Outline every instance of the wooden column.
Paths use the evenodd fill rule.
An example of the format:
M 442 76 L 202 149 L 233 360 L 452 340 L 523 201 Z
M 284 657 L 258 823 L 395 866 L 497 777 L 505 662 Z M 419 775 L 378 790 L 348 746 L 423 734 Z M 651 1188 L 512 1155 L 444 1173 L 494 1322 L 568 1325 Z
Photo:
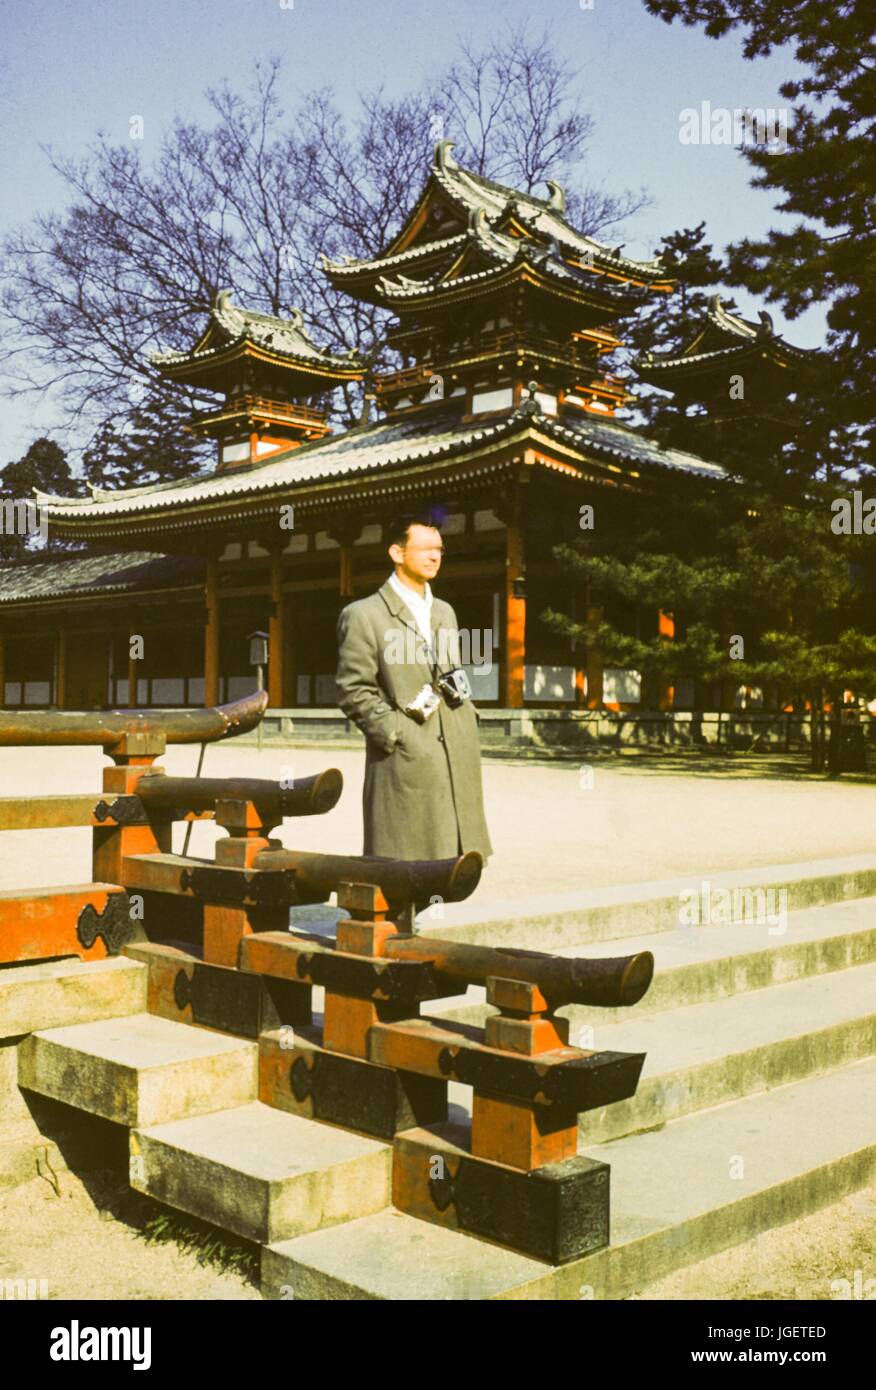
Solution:
M 587 649 L 582 640 L 572 641 L 572 654 L 574 662 L 574 703 L 577 708 L 586 708 L 586 683 Z M 576 594 L 572 602 L 572 616 L 575 621 L 579 620 L 583 604 Z
M 525 598 L 514 596 L 515 581 L 523 581 L 525 559 L 522 527 L 518 518 L 509 518 L 506 534 L 505 615 L 505 638 L 502 699 L 505 708 L 522 708 L 524 701 L 524 683 L 526 604 Z
M 339 557 L 339 590 L 341 598 L 353 598 L 353 549 L 351 541 L 342 540 L 340 544 Z
M 362 532 L 362 521 L 341 517 L 333 523 L 327 534 L 339 543 L 339 596 L 343 599 L 349 599 L 354 596 L 353 583 L 353 571 L 354 543 Z
M 658 613 L 658 629 L 661 640 L 667 642 L 674 640 L 675 632 L 675 623 L 674 614 L 660 609 Z M 673 708 L 675 691 L 673 685 L 661 677 L 658 684 L 658 710 L 669 710 Z
M 59 710 L 64 710 L 67 706 L 67 638 L 65 630 L 61 629 L 57 634 L 56 679 L 55 699 L 54 703 Z
M 268 683 L 269 705 L 273 708 L 285 707 L 287 700 L 285 675 L 287 667 L 286 640 L 287 627 L 285 598 L 282 585 L 283 576 L 282 553 L 273 552 L 270 559 L 270 591 L 271 605 L 269 621 L 269 654 Z
M 358 523 L 353 527 L 338 528 L 332 533 L 341 546 L 338 553 L 338 589 L 342 599 L 352 599 L 353 593 L 353 542 L 362 529 Z
M 211 707 L 219 704 L 219 650 L 220 616 L 218 584 L 218 561 L 214 558 L 208 558 L 205 585 L 206 619 L 204 638 L 204 707 Z
M 585 661 L 586 683 L 586 708 L 591 709 L 601 709 L 603 702 L 603 661 L 601 649 L 591 644 L 587 649 Z M 588 628 L 595 631 L 603 619 L 603 608 L 597 605 L 587 605 L 586 621 Z
M 133 621 L 129 622 L 128 643 L 127 677 L 128 681 L 128 708 L 136 708 L 138 704 L 138 660 L 132 656 L 132 649 L 131 640 L 134 634 L 133 629 Z
M 504 645 L 500 652 L 500 700 L 505 708 L 522 708 L 524 704 L 524 677 L 526 622 L 525 575 L 526 554 L 524 522 L 525 507 L 529 499 L 529 484 L 530 470 L 523 470 L 509 482 L 507 494 L 493 505 L 493 511 L 506 525 L 506 545 L 504 587 Z

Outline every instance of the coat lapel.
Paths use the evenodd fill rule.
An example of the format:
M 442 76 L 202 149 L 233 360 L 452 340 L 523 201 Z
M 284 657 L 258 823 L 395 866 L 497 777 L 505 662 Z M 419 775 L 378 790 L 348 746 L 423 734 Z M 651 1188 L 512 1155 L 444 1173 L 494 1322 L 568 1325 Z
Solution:
M 419 643 L 423 643 L 423 637 L 419 627 L 410 609 L 387 579 L 378 592 L 385 602 L 390 613 L 409 628 L 414 634 Z M 433 635 L 432 648 L 436 654 L 438 650 L 436 634 L 443 624 L 436 612 L 437 605 L 433 596 L 433 603 L 431 613 L 431 627 Z M 430 663 L 432 677 L 438 671 L 439 667 L 434 661 Z
M 381 587 L 378 592 L 383 599 L 392 615 L 397 618 L 414 631 L 417 635 L 421 636 L 419 628 L 410 609 L 387 580 Z

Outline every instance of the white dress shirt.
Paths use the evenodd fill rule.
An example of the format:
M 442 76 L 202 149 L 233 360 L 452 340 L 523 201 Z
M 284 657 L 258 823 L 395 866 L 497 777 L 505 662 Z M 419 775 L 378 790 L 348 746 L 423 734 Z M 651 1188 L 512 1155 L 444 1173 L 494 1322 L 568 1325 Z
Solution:
M 425 583 L 425 592 L 422 596 L 398 578 L 394 571 L 389 578 L 389 582 L 395 591 L 403 600 L 408 607 L 428 647 L 432 645 L 433 636 L 431 624 L 431 613 L 433 597 L 429 583 Z

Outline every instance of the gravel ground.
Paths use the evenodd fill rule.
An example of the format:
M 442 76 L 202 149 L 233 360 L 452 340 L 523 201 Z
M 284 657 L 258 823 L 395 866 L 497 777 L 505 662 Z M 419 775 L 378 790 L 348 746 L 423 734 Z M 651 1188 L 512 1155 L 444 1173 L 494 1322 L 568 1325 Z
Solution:
M 256 1285 L 233 1271 L 199 1263 L 197 1256 L 172 1244 L 147 1245 L 136 1226 L 149 1205 L 132 1193 L 127 1198 L 109 1171 L 88 1174 L 88 1185 L 67 1171 L 58 1174 L 58 1190 L 40 1178 L 0 1196 L 0 1227 L 3 1231 L 0 1279 L 47 1279 L 49 1299 L 252 1300 L 261 1298 Z M 873 1185 L 813 1215 L 714 1256 L 642 1290 L 637 1297 L 643 1300 L 818 1300 L 876 1298 L 876 1189 Z
M 643 1290 L 637 1297 L 644 1300 L 842 1300 L 864 1301 L 876 1299 L 876 1186 L 870 1186 L 813 1215 L 777 1229 L 682 1270 Z
M 830 782 L 805 776 L 805 765 L 754 759 L 692 761 L 683 757 L 637 755 L 585 764 L 576 762 L 484 761 L 485 807 L 495 850 L 477 891 L 477 903 L 525 894 L 568 891 L 730 869 L 872 853 L 876 847 L 876 788 L 863 781 Z M 230 743 L 207 748 L 203 774 L 214 776 L 305 776 L 332 765 L 342 769 L 346 787 L 337 808 L 325 816 L 286 822 L 279 835 L 289 847 L 358 854 L 362 847 L 361 800 L 363 753 L 349 748 L 257 748 Z M 0 837 L 0 889 L 90 880 L 88 830 L 9 832 Z M 103 760 L 98 749 L 0 749 L 0 784 L 4 796 L 99 790 Z M 174 747 L 162 761 L 171 774 L 193 775 L 197 761 L 197 747 Z M 216 831 L 206 822 L 194 827 L 189 852 L 209 856 Z M 176 829 L 175 847 L 180 848 L 183 828 Z
M 108 1169 L 87 1172 L 84 1180 L 63 1169 L 52 1182 L 40 1177 L 0 1195 L 0 1229 L 3 1233 L 0 1257 L 0 1280 L 20 1279 L 47 1280 L 50 1300 L 261 1300 L 257 1286 L 235 1271 L 200 1262 L 197 1255 L 172 1243 L 148 1244 L 139 1228 L 144 1218 L 159 1209 L 130 1190 Z

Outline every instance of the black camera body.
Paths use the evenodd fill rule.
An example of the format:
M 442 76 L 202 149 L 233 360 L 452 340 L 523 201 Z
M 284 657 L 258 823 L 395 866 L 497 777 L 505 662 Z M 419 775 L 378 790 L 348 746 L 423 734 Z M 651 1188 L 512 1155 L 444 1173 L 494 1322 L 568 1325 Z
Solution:
M 472 698 L 472 691 L 466 672 L 459 667 L 437 675 L 433 683 L 424 684 L 413 699 L 404 707 L 404 713 L 418 723 L 423 724 L 438 710 L 442 697 L 450 709 L 458 708 L 466 701 Z
M 460 668 L 455 668 L 447 672 L 442 673 L 436 678 L 435 685 L 450 709 L 454 709 L 459 707 L 466 701 L 472 698 L 472 691 L 466 672 Z

